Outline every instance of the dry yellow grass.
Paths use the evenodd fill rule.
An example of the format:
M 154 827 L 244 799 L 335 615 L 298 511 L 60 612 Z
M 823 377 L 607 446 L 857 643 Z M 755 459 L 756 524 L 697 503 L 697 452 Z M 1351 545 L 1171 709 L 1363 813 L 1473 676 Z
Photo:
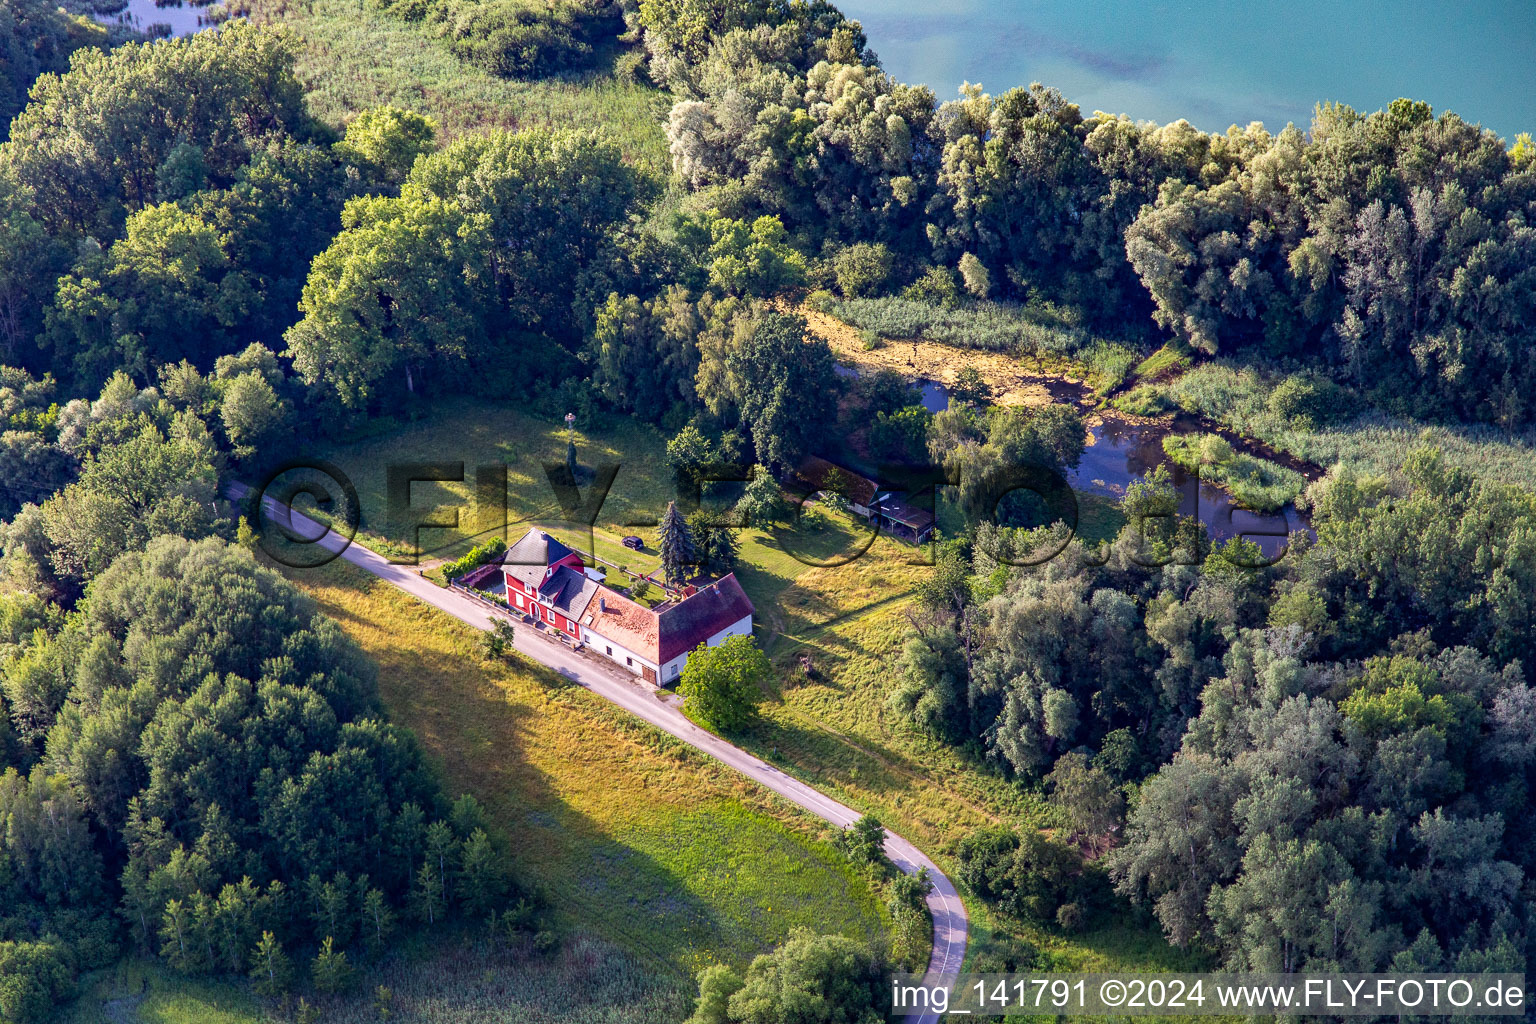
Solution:
M 825 826 L 724 767 L 529 661 L 485 662 L 475 653 L 473 630 L 341 562 L 291 574 L 379 665 L 380 691 L 393 720 L 412 729 L 438 767 L 449 792 L 473 792 L 510 840 L 515 871 L 547 893 L 559 917 L 686 972 L 716 960 L 741 965 L 800 925 L 869 939 L 883 929 L 882 911 L 867 881 L 824 841 Z
M 797 311 L 806 318 L 810 331 L 827 342 L 840 362 L 871 372 L 883 369 L 892 370 L 906 377 L 930 379 L 948 385 L 953 384 L 960 369 L 973 366 L 993 391 L 992 403 L 1003 406 L 1034 406 L 1050 404 L 1057 400 L 1047 386 L 1052 377 L 1076 382 L 1074 377 L 1060 373 L 1050 374 L 1046 365 L 1033 357 L 1020 358 L 1012 355 L 976 349 L 964 349 L 927 340 L 885 339 L 884 346 L 871 350 L 865 348 L 861 331 L 840 320 L 803 305 Z

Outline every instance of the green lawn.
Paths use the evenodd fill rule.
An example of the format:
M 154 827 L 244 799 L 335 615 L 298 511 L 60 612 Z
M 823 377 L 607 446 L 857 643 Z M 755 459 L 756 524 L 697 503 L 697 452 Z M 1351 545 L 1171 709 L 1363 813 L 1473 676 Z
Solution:
M 457 557 L 474 544 L 502 534 L 510 544 L 534 525 L 614 566 L 626 566 L 631 573 L 654 573 L 659 567 L 655 525 L 674 492 L 665 459 L 665 440 L 657 429 L 620 415 L 574 437 L 585 473 L 605 464 L 620 467 L 593 528 L 556 517 L 560 505 L 542 463 L 564 461 L 567 435 L 565 425 L 493 403 L 465 399 L 441 402 L 432 413 L 395 431 L 304 453 L 335 464 L 357 488 L 361 514 L 360 541 L 404 563 L 415 560 L 414 521 L 458 513 L 457 527 L 419 530 L 419 560 Z M 736 574 L 759 609 L 765 644 L 784 631 L 797 633 L 910 593 L 927 553 L 882 536 L 872 542 L 868 526 L 847 514 L 813 504 L 791 522 L 769 530 L 743 528 L 736 532 L 742 559 Z M 420 482 L 411 486 L 411 518 L 391 517 L 387 497 L 388 467 L 395 464 L 464 462 L 464 482 Z M 508 485 L 505 504 L 476 502 L 476 467 L 506 465 Z M 621 538 L 638 534 L 647 546 L 638 553 L 622 546 Z
M 535 523 L 576 539 L 585 532 L 560 519 L 562 509 L 543 464 L 564 462 L 567 434 L 564 423 L 545 420 L 504 405 L 468 399 L 440 401 L 429 414 L 394 431 L 302 453 L 337 465 L 357 489 L 361 508 L 361 541 L 405 561 L 418 550 L 422 559 L 457 556 L 477 542 L 502 534 L 513 541 Z M 582 466 L 614 465 L 619 468 L 596 521 L 614 544 L 638 522 L 656 522 L 672 494 L 662 435 L 654 428 L 626 417 L 611 417 L 607 426 L 574 433 Z M 464 482 L 416 482 L 411 489 L 411 520 L 392 519 L 386 495 L 389 467 L 423 463 L 463 463 Z M 505 501 L 476 501 L 476 470 L 505 465 L 507 474 Z M 451 528 L 425 528 L 413 537 L 413 520 L 456 513 L 459 525 Z
M 671 102 L 655 88 L 596 73 L 523 81 L 498 78 L 448 53 L 441 45 L 407 23 L 380 14 L 360 0 L 253 0 L 256 20 L 279 22 L 296 30 L 302 45 L 298 68 L 311 110 L 330 125 L 342 125 L 363 109 L 384 104 L 397 105 L 435 117 L 447 137 L 489 126 L 516 128 L 538 125 L 571 128 L 600 127 L 611 133 L 628 159 L 666 180 L 671 164 L 662 127 Z
M 906 613 L 915 585 L 926 572 L 926 552 L 879 537 L 863 556 L 838 565 L 867 542 L 859 521 L 825 507 L 813 505 L 801 522 L 771 531 L 742 530 L 739 576 L 758 608 L 758 635 L 776 664 L 777 677 L 759 725 L 740 740 L 745 746 L 857 808 L 877 814 L 952 870 L 954 848 L 960 837 L 978 826 L 999 821 L 1049 827 L 1055 822 L 1037 791 L 1007 780 L 970 756 L 907 729 L 887 709 L 893 663 L 908 628 Z M 531 467 L 538 458 L 560 459 L 564 451 L 564 426 L 480 403 L 457 403 L 399 433 L 338 447 L 326 454 L 356 478 L 365 510 L 382 500 L 382 476 L 372 480 L 366 466 L 389 457 L 475 461 L 504 457 L 513 463 L 513 508 L 531 514 L 552 500 L 538 493 Z M 663 467 L 649 474 L 620 475 L 593 537 L 599 557 L 641 572 L 656 568 L 654 529 L 625 525 L 629 512 L 662 508 L 670 482 L 662 461 L 663 438 L 652 428 L 618 418 L 609 426 L 577 436 L 583 465 L 606 460 Z M 1036 945 L 1048 945 L 1066 962 L 1106 967 L 1154 969 L 1183 959 L 1163 942 L 1155 927 L 1140 917 L 1120 927 L 1074 936 L 1028 933 Z M 1108 500 L 1081 495 L 1080 530 L 1089 540 L 1112 537 L 1121 520 L 1118 508 Z M 474 757 L 483 724 L 476 720 L 453 727 L 471 740 L 464 755 Z M 648 544 L 642 553 L 624 549 L 618 541 L 626 533 L 639 534 Z M 641 831 L 625 839 L 635 850 L 652 851 L 656 842 Z M 441 497 L 470 495 L 469 484 L 442 488 Z M 418 488 L 417 503 L 426 505 L 437 484 Z M 678 818 L 673 835 L 688 835 L 690 824 Z M 801 655 L 810 656 L 814 675 L 803 674 Z M 632 770 L 616 762 L 611 771 L 628 775 Z M 967 905 L 985 919 L 985 911 L 972 899 Z
M 413 729 L 453 792 L 472 791 L 510 838 L 515 870 L 548 896 L 563 927 L 590 931 L 688 977 L 702 963 L 721 961 L 742 965 L 800 924 L 864 937 L 881 931 L 881 912 L 867 881 L 821 839 L 823 824 L 777 800 L 722 766 L 531 662 L 484 663 L 475 652 L 472 629 L 341 562 L 320 570 L 292 574 L 379 664 L 382 695 L 393 719 Z

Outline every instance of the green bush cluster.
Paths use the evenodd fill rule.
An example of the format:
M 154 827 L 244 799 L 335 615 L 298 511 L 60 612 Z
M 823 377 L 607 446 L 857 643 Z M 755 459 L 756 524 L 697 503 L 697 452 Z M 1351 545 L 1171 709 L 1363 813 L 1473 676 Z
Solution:
M 623 25 L 611 0 L 561 0 L 544 4 L 521 0 L 372 0 L 379 9 L 408 21 L 419 23 L 455 55 L 495 75 L 511 78 L 537 77 L 585 65 L 594 56 L 594 43 L 617 34 Z
M 1029 828 L 1022 832 L 1002 825 L 976 831 L 961 839 L 957 852 L 960 880 L 982 900 L 1009 916 L 1039 925 L 1054 925 L 1073 932 L 1087 922 L 1095 904 L 1108 889 L 1103 876 L 1090 870 L 1076 851 Z
M 1207 433 L 1195 435 L 1171 435 L 1163 439 L 1164 452 L 1176 463 L 1226 488 L 1240 505 L 1258 511 L 1275 511 L 1296 498 L 1306 486 L 1305 478 L 1294 470 L 1258 457 L 1234 451 L 1229 442 L 1219 435 Z
M 478 545 L 459 558 L 442 566 L 442 571 L 445 578 L 451 581 L 488 562 L 506 551 L 507 545 L 501 538 L 494 538 L 484 544 Z

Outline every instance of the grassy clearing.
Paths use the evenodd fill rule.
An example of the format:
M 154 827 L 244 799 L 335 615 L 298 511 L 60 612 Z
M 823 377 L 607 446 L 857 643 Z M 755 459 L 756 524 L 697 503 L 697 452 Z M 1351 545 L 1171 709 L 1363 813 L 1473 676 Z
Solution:
M 658 974 L 649 963 L 591 935 L 573 935 L 551 957 L 532 956 L 526 945 L 509 947 L 470 933 L 436 932 L 430 937 L 407 937 L 381 962 L 362 966 L 351 993 L 335 998 L 307 998 L 325 1024 L 372 1024 L 385 1019 L 413 1024 L 646 1024 L 682 1019 L 692 1002 L 693 987 L 671 974 Z M 60 1024 L 273 1024 L 292 1021 L 295 1015 L 252 994 L 244 982 L 193 980 L 174 974 L 157 961 L 125 961 L 89 980 L 81 997 L 59 1017 Z M 378 986 L 389 988 L 388 1018 L 379 1013 Z
M 881 912 L 867 882 L 824 841 L 820 823 L 771 797 L 725 768 L 527 660 L 484 664 L 474 651 L 473 630 L 339 561 L 319 570 L 292 574 L 380 665 L 380 690 L 394 720 L 413 729 L 452 792 L 472 791 L 509 837 L 516 871 L 546 894 L 564 926 L 590 929 L 605 939 L 646 954 L 684 974 L 715 960 L 740 965 L 800 925 L 866 938 L 881 931 Z
M 311 453 L 337 465 L 358 489 L 361 517 L 359 540 L 401 558 L 415 550 L 414 521 L 458 511 L 458 526 L 421 529 L 418 542 L 423 556 L 450 557 L 468 549 L 470 544 L 508 533 L 514 539 L 534 523 L 555 523 L 561 514 L 560 504 L 542 464 L 563 462 L 566 445 L 565 424 L 544 420 L 504 405 L 466 399 L 439 402 L 429 414 L 392 432 L 336 445 Z M 663 436 L 656 430 L 626 417 L 612 417 L 606 424 L 575 435 L 582 466 L 617 465 L 619 470 L 598 517 L 598 525 L 610 534 L 627 535 L 633 522 L 656 521 L 671 494 L 670 474 L 665 463 Z M 388 470 L 391 464 L 464 462 L 463 482 L 416 482 L 411 489 L 412 516 L 409 520 L 391 519 L 387 498 Z M 475 477 L 480 466 L 507 466 L 506 501 L 477 502 Z
M 622 416 L 575 436 L 582 466 L 619 465 L 618 474 L 592 529 L 555 518 L 559 503 L 541 465 L 564 460 L 566 427 L 502 406 L 467 400 L 441 403 L 433 413 L 390 434 L 375 436 L 312 453 L 338 466 L 357 488 L 361 514 L 360 541 L 403 562 L 414 558 L 414 521 L 458 510 L 458 526 L 420 530 L 420 558 L 453 557 L 496 535 L 513 542 L 535 524 L 614 567 L 626 567 L 632 576 L 659 570 L 656 531 L 654 525 L 674 492 L 665 460 L 663 436 L 654 428 Z M 780 632 L 798 633 L 909 593 L 922 572 L 926 553 L 881 536 L 872 542 L 869 527 L 851 517 L 812 503 L 795 521 L 770 530 L 740 529 L 737 534 L 741 555 L 737 576 L 758 608 L 767 644 Z M 412 519 L 391 519 L 387 502 L 388 468 L 391 464 L 465 462 L 464 482 L 418 482 L 411 487 Z M 508 484 L 505 506 L 476 502 L 476 467 L 506 465 Z M 637 552 L 621 546 L 623 536 L 639 535 L 647 547 Z
M 368 9 L 362 0 L 254 0 L 255 19 L 283 23 L 297 31 L 303 44 L 298 69 L 312 111 L 328 124 L 342 125 L 363 109 L 389 103 L 435 117 L 447 138 L 486 127 L 515 128 L 540 125 L 564 128 L 600 125 L 615 136 L 627 159 L 665 179 L 671 168 L 662 124 L 670 103 L 658 90 L 597 72 L 523 82 L 499 78 L 451 54 L 418 28 Z
M 1162 440 L 1163 450 L 1173 462 L 1225 488 L 1240 505 L 1253 510 L 1264 512 L 1276 511 L 1298 496 L 1307 484 L 1305 478 L 1294 470 L 1252 455 L 1234 451 L 1229 443 L 1219 435 L 1218 434 L 1169 435 Z
M 1148 380 L 1190 365 L 1191 359 L 1189 354 L 1183 347 L 1171 342 L 1165 344 L 1137 365 L 1132 374 L 1137 380 Z
M 1280 414 L 1271 406 L 1284 376 L 1226 363 L 1207 363 L 1182 375 L 1169 387 L 1169 396 L 1180 408 L 1224 424 L 1301 459 L 1325 467 L 1341 463 L 1384 474 L 1397 473 L 1411 450 L 1427 443 L 1442 449 L 1447 463 L 1483 479 L 1514 483 L 1536 491 L 1536 430 L 1511 431 L 1485 425 L 1436 424 L 1395 417 L 1371 410 L 1354 416 L 1361 403 L 1347 399 L 1333 403 L 1332 416 L 1317 416 L 1301 424 Z

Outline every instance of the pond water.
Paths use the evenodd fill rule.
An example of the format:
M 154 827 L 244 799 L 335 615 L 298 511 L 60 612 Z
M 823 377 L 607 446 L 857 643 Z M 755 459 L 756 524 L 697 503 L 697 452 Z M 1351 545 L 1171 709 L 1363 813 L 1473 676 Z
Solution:
M 1090 431 L 1091 439 L 1077 468 L 1068 473 L 1068 482 L 1079 492 L 1120 498 L 1131 482 L 1141 479 L 1159 465 L 1168 465 L 1174 485 L 1182 496 L 1180 514 L 1197 518 L 1216 542 L 1241 536 L 1257 544 L 1271 558 L 1282 552 L 1291 531 L 1311 531 L 1308 522 L 1292 505 L 1273 513 L 1258 513 L 1236 506 L 1230 493 L 1190 473 L 1167 458 L 1161 440 L 1171 433 L 1190 433 L 1212 427 L 1187 421 L 1136 422 L 1111 413 L 1098 416 Z M 927 378 L 912 382 L 924 408 L 935 413 L 948 408 L 949 396 L 945 385 Z M 1085 414 L 1092 409 L 1092 393 L 1082 384 L 1053 378 L 1056 400 L 1077 406 Z M 1287 463 L 1312 478 L 1317 470 L 1266 450 L 1226 431 L 1221 431 L 1236 450 Z M 860 377 L 859 368 L 835 363 L 836 374 L 849 379 Z
M 1106 418 L 1091 428 L 1092 443 L 1088 445 L 1077 468 L 1068 473 L 1068 480 L 1077 491 L 1121 497 L 1130 483 L 1143 478 L 1158 465 L 1167 465 L 1181 497 L 1180 515 L 1197 517 L 1214 540 L 1222 541 L 1239 535 L 1259 545 L 1266 555 L 1273 558 L 1283 550 L 1290 532 L 1310 530 L 1305 518 L 1290 505 L 1275 513 L 1257 513 L 1236 506 L 1230 494 L 1169 461 L 1163 449 L 1162 439 L 1172 433 L 1187 433 L 1198 429 L 1194 424 L 1136 423 L 1117 418 Z
M 187 36 L 212 26 L 212 22 L 207 19 L 207 6 L 178 3 L 173 6 L 157 7 L 154 0 L 130 0 L 121 12 L 108 15 L 97 15 L 97 20 L 103 24 L 128 24 L 137 30 L 175 37 Z M 165 25 L 170 31 L 152 32 L 154 25 Z
M 936 413 L 944 411 L 949 407 L 949 395 L 946 387 L 941 383 L 930 380 L 919 380 L 921 399 L 921 405 L 930 413 Z
M 1305 129 L 1317 102 L 1334 99 L 1371 112 L 1405 95 L 1486 126 L 1512 142 L 1515 132 L 1536 130 L 1529 55 L 1536 52 L 1536 5 L 1527 0 L 1413 0 L 1344 4 L 1322 0 L 1252 3 L 1175 0 L 954 0 L 836 0 L 843 13 L 860 20 L 885 69 L 904 82 L 928 84 L 942 100 L 954 98 L 962 81 L 981 82 L 993 95 L 1037 80 L 1059 89 L 1086 114 L 1098 109 L 1164 123 L 1181 118 L 1208 132 L 1259 119 L 1276 132 L 1290 121 Z

